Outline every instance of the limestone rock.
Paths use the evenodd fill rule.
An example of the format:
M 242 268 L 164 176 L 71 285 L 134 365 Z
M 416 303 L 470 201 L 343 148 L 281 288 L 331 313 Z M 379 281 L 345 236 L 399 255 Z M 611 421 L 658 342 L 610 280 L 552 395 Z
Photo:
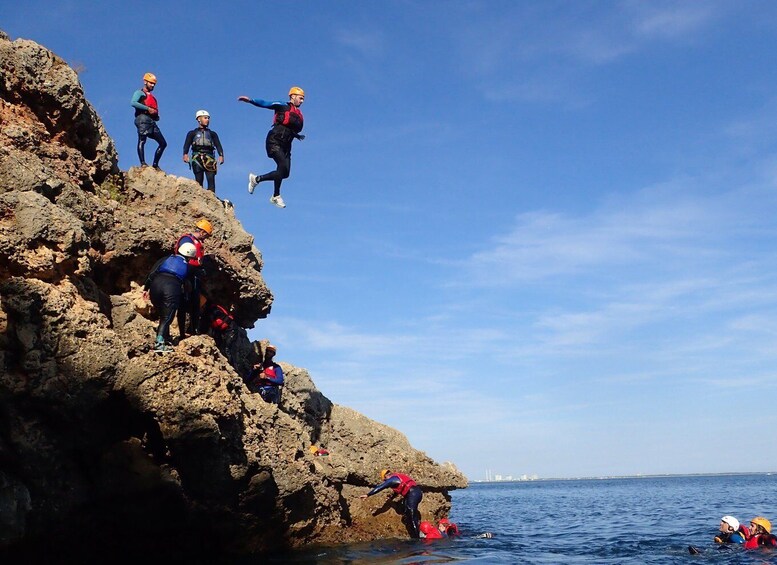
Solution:
M 412 475 L 425 490 L 421 510 L 425 519 L 439 518 L 450 509 L 449 490 L 467 486 L 464 477 L 451 465 L 441 466 L 410 446 L 403 434 L 326 399 L 305 370 L 283 362 L 286 382 L 279 407 L 250 392 L 241 378 L 257 360 L 261 344 L 250 343 L 245 330 L 270 313 L 273 296 L 262 279 L 262 257 L 251 236 L 213 194 L 191 181 L 150 169 L 118 170 L 114 145 L 85 96 L 76 75 L 63 60 L 31 41 L 11 40 L 0 31 L 0 401 L 0 549 L 14 549 L 20 557 L 45 557 L 49 548 L 83 557 L 83 551 L 163 556 L 171 552 L 219 555 L 407 535 L 399 508 L 378 495 L 365 501 L 357 498 L 378 481 L 378 471 L 386 466 Z M 205 284 L 207 295 L 233 310 L 239 326 L 233 366 L 208 335 L 188 337 L 162 357 L 150 351 L 156 324 L 141 287 L 150 268 L 200 216 L 211 220 L 216 235 L 205 243 L 210 257 Z M 317 458 L 310 446 L 325 447 L 330 455 Z

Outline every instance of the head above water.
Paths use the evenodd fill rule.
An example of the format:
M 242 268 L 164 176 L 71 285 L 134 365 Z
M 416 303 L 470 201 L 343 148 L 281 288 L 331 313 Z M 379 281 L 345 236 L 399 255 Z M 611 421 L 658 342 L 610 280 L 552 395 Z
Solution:
M 766 532 L 767 534 L 771 534 L 771 524 L 769 520 L 761 516 L 757 516 L 751 520 L 750 525 L 751 530 L 755 529 L 758 530 L 759 528 Z
M 735 517 L 728 515 L 721 517 L 721 524 L 725 524 L 731 528 L 729 531 L 736 531 L 740 528 L 740 523 Z

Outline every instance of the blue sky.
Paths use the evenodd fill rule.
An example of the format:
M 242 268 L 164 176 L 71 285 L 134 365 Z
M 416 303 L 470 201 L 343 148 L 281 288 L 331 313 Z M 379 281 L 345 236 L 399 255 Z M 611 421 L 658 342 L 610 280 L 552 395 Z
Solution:
M 161 165 L 169 174 L 191 175 L 181 159 L 183 139 L 200 107 L 208 110 L 225 147 L 226 163 L 217 176 L 217 194 L 230 199 L 265 257 L 264 275 L 276 298 L 270 318 L 259 322 L 250 335 L 277 343 L 280 359 L 308 369 L 323 394 L 404 432 L 413 445 L 440 461 L 452 460 L 472 479 L 493 473 L 565 477 L 624 474 L 777 470 L 773 438 L 777 424 L 777 98 L 777 5 L 772 2 L 557 1 L 235 2 L 157 2 L 144 8 L 117 2 L 1 2 L 6 33 L 38 41 L 79 67 L 85 90 L 118 145 L 121 169 L 137 164 L 130 98 L 145 71 L 156 73 L 162 130 L 170 144 Z M 305 88 L 306 141 L 294 145 L 291 178 L 284 183 L 285 211 L 270 206 L 267 183 L 248 196 L 246 174 L 272 170 L 263 148 L 271 112 L 235 102 L 238 95 L 282 99 L 292 84 Z

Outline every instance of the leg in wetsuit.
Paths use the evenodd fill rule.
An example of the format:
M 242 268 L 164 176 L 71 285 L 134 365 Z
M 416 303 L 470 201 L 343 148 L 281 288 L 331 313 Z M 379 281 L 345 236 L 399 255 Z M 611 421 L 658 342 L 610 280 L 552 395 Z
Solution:
M 192 159 L 192 169 L 196 181 L 202 186 L 204 186 L 203 182 L 206 177 L 207 179 L 207 189 L 215 194 L 215 181 L 216 171 L 211 171 L 204 168 L 201 163 L 199 158 L 195 155 Z
M 266 149 L 268 157 L 274 160 L 276 164 L 276 170 L 259 176 L 257 180 L 259 182 L 271 180 L 274 182 L 274 191 L 273 196 L 280 196 L 281 185 L 283 180 L 289 177 L 291 166 L 291 143 L 292 139 L 291 134 L 282 131 L 280 137 L 273 128 L 268 135 L 266 141 Z
M 180 305 L 182 297 L 182 285 L 180 279 L 173 275 L 165 273 L 162 273 L 155 277 L 151 284 L 149 291 L 149 296 L 153 305 L 159 312 L 160 318 L 157 330 L 157 336 L 162 336 L 165 342 L 170 342 L 170 334 L 169 329 L 171 324 Z
M 419 525 L 420 523 L 420 514 L 418 510 L 418 506 L 422 499 L 423 494 L 421 488 L 417 486 L 412 486 L 404 498 L 405 515 L 408 527 L 413 538 L 420 538 L 420 532 Z
M 140 115 L 135 118 L 135 124 L 138 131 L 138 138 L 137 151 L 141 166 L 146 166 L 144 149 L 147 137 L 157 141 L 158 146 L 154 154 L 153 166 L 158 167 L 162 154 L 167 146 L 167 142 L 155 122 L 148 115 Z

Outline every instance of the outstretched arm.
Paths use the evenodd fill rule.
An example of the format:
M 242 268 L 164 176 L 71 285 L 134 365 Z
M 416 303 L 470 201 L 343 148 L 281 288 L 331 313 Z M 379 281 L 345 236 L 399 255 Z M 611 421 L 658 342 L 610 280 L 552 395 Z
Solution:
M 393 476 L 388 478 L 384 481 L 369 491 L 366 495 L 362 495 L 361 498 L 365 498 L 373 495 L 387 488 L 399 486 L 401 484 L 401 480 L 397 476 Z
M 288 104 L 280 101 L 268 101 L 261 99 L 252 99 L 246 96 L 238 96 L 238 101 L 249 103 L 256 106 L 273 110 L 282 108 Z

